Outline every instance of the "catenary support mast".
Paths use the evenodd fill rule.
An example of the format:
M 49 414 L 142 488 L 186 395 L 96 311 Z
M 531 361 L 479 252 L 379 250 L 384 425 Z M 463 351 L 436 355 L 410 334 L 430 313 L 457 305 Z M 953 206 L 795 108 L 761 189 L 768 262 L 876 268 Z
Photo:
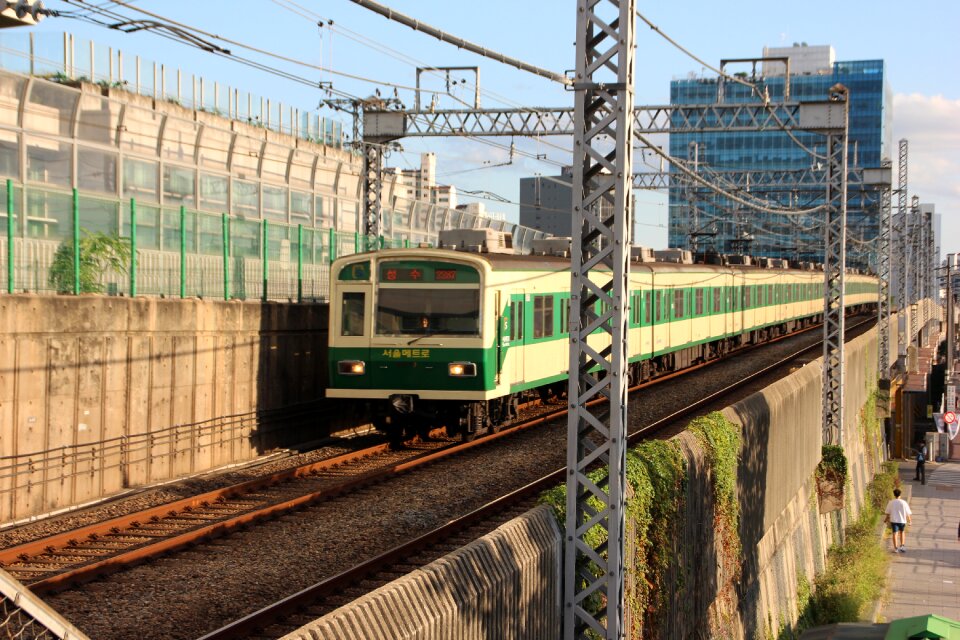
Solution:
M 843 85 L 834 85 L 830 90 L 830 102 L 826 106 L 827 162 L 826 217 L 824 227 L 825 254 L 824 259 L 824 335 L 822 396 L 823 414 L 823 443 L 843 445 L 844 347 L 845 309 L 844 298 L 846 239 L 847 184 L 849 92 Z
M 909 274 L 907 207 L 908 197 L 908 141 L 902 138 L 899 142 L 898 165 L 898 210 L 899 214 L 896 228 L 898 276 L 897 280 L 898 340 L 898 369 L 905 372 L 906 366 L 906 351 L 908 340 L 907 329 L 907 318 L 909 303 L 907 299 L 907 281 Z
M 629 269 L 633 125 L 635 0 L 577 0 L 573 178 L 572 189 L 573 220 L 570 334 L 567 512 L 564 575 L 564 639 L 597 638 L 619 640 L 624 637 L 624 558 L 627 402 L 627 310 Z M 606 539 L 597 546 L 589 534 L 596 525 L 606 531 Z M 587 471 L 595 464 L 601 468 L 602 479 L 590 479 Z M 591 408 L 587 402 L 603 397 L 608 401 Z
M 880 212 L 878 246 L 879 303 L 878 308 L 879 349 L 878 360 L 881 379 L 888 379 L 890 374 L 890 295 L 892 223 L 891 216 L 891 183 L 888 177 L 886 183 L 879 185 L 880 193 Z M 884 171 L 890 172 L 889 161 Z

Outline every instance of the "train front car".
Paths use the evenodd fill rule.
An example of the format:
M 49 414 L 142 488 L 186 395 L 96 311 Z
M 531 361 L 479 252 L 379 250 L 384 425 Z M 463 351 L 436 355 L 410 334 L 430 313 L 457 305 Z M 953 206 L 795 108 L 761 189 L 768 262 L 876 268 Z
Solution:
M 494 339 L 499 315 L 486 312 L 494 302 L 484 299 L 484 286 L 490 270 L 489 263 L 478 254 L 431 249 L 399 249 L 352 255 L 333 262 L 331 273 L 328 397 L 354 399 L 365 404 L 374 426 L 390 435 L 394 442 L 445 425 L 449 434 L 469 437 L 483 430 L 488 420 L 490 391 L 496 387 Z

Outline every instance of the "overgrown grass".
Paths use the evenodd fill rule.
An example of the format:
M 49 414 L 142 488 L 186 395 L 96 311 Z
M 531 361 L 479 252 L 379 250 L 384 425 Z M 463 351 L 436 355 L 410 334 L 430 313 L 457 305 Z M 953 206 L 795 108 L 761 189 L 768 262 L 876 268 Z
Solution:
M 868 612 L 868 608 L 880 598 L 884 589 L 889 557 L 877 532 L 885 504 L 889 499 L 898 480 L 896 463 L 886 463 L 881 473 L 877 474 L 868 486 L 867 491 L 868 498 L 858 520 L 847 528 L 844 545 L 832 547 L 828 554 L 827 569 L 816 579 L 816 587 L 805 607 L 802 600 L 797 636 L 803 629 L 821 625 L 862 620 Z

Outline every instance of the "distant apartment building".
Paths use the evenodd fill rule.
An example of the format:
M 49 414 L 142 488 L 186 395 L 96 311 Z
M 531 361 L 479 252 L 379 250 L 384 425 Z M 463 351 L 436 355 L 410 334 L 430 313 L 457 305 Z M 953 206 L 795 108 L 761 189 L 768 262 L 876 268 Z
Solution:
M 789 79 L 783 62 L 763 62 L 756 77 L 740 72 L 741 78 L 757 88 L 729 81 L 723 83 L 722 100 L 728 103 L 756 103 L 765 99 L 782 100 L 788 79 L 791 101 L 826 101 L 829 89 L 839 82 L 850 90 L 849 167 L 874 168 L 891 155 L 892 96 L 883 60 L 837 61 L 832 46 L 811 46 L 799 43 L 791 47 L 765 48 L 762 57 L 787 57 L 790 61 Z M 733 200 L 698 194 L 704 190 L 678 187 L 675 180 L 669 195 L 669 246 L 692 249 L 695 243 L 728 253 L 748 252 L 755 255 L 823 261 L 822 225 L 817 220 L 757 212 Z M 697 161 L 700 166 L 727 173 L 732 183 L 739 172 L 755 170 L 797 170 L 823 167 L 824 136 L 797 131 L 790 133 L 774 128 L 759 131 L 671 133 L 669 147 L 671 156 Z M 858 200 L 848 205 L 848 234 L 853 245 L 847 256 L 851 264 L 868 267 L 870 244 L 878 234 L 874 204 L 865 200 L 863 207 Z M 670 102 L 674 105 L 716 104 L 721 98 L 717 77 L 692 76 L 670 82 Z M 776 206 L 795 209 L 812 208 L 824 200 L 815 192 L 786 189 L 757 196 L 774 200 Z
M 456 187 L 452 185 L 438 185 L 436 179 L 437 171 L 436 167 L 437 161 L 436 154 L 428 152 L 421 154 L 421 160 L 420 167 L 407 169 L 396 167 L 386 169 L 385 173 L 391 177 L 394 182 L 394 195 L 401 198 L 434 204 L 453 209 L 457 208 L 457 194 Z

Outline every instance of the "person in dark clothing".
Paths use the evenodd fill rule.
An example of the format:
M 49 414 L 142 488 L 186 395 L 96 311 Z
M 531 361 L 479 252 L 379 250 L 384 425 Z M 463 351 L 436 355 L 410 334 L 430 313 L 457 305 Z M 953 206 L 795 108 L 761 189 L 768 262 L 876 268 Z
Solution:
M 917 463 L 914 481 L 921 481 L 921 484 L 925 485 L 925 464 L 927 457 L 927 447 L 925 441 L 920 440 L 918 444 L 916 460 Z

